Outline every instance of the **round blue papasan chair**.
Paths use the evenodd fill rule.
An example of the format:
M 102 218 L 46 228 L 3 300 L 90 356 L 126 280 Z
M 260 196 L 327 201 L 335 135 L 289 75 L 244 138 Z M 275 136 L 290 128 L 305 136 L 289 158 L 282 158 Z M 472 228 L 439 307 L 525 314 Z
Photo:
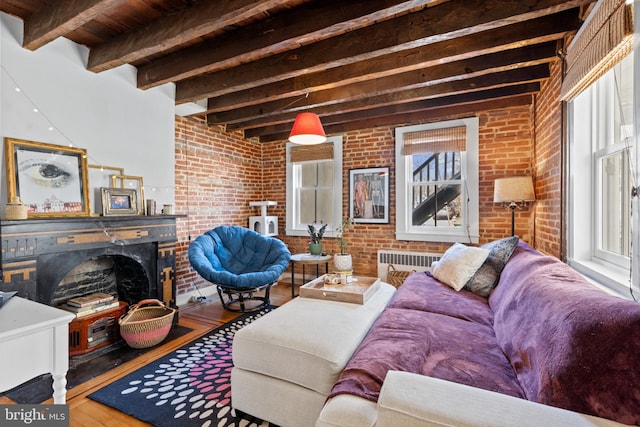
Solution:
M 269 296 L 270 289 L 287 267 L 290 261 L 291 253 L 283 242 L 275 238 L 263 236 L 247 228 L 236 226 L 219 226 L 197 237 L 189 246 L 188 255 L 190 263 L 200 276 L 217 286 L 218 295 L 225 309 L 238 312 L 256 311 L 270 304 Z M 260 305 L 246 306 L 245 301 L 260 301 Z M 264 290 L 264 296 L 258 296 L 253 293 Z

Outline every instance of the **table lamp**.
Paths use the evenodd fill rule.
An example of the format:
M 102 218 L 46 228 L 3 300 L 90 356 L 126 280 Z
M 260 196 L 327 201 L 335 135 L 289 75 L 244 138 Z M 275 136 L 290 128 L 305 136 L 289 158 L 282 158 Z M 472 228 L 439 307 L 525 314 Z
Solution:
M 512 225 L 511 226 L 512 236 L 515 235 L 515 209 L 521 209 L 526 202 L 535 200 L 535 195 L 532 178 L 528 176 L 501 178 L 495 180 L 494 193 L 494 203 L 501 203 L 504 205 L 508 203 L 508 206 L 511 210 Z M 517 202 L 521 202 L 519 206 Z

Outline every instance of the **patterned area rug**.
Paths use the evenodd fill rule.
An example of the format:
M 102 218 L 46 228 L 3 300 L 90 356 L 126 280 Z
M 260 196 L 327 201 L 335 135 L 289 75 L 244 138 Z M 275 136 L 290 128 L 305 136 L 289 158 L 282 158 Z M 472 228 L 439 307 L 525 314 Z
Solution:
M 155 348 L 137 349 L 131 348 L 121 340 L 120 342 L 84 355 L 71 357 L 69 363 L 69 370 L 67 374 L 67 391 L 104 373 L 138 357 Z M 50 374 L 45 374 L 2 394 L 19 404 L 31 404 L 40 403 L 50 398 L 52 394 L 52 378 Z M 176 339 L 191 331 L 191 329 L 180 325 L 174 325 L 163 343 Z
M 232 366 L 232 343 L 236 331 L 270 311 L 273 307 L 253 313 L 246 313 L 166 356 L 153 362 L 148 365 L 93 393 L 88 397 L 155 426 L 161 427 L 186 426 L 217 427 L 232 426 L 265 427 L 271 424 L 244 414 L 238 414 L 230 407 L 231 393 L 230 378 Z

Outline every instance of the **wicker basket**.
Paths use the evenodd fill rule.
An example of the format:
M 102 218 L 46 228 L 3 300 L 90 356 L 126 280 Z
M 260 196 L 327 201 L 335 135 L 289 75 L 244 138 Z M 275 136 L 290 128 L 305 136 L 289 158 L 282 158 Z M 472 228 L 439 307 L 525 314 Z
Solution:
M 397 270 L 392 264 L 389 264 L 387 274 L 387 282 L 394 286 L 394 287 L 399 288 L 404 282 L 407 277 L 412 273 L 417 270 L 405 271 L 401 270 Z
M 132 305 L 127 313 L 121 316 L 118 322 L 120 327 L 120 334 L 129 346 L 136 348 L 147 348 L 158 344 L 164 340 L 168 334 L 171 328 L 175 314 L 175 309 L 166 307 L 161 301 L 154 299 L 147 299 L 139 302 L 138 304 Z

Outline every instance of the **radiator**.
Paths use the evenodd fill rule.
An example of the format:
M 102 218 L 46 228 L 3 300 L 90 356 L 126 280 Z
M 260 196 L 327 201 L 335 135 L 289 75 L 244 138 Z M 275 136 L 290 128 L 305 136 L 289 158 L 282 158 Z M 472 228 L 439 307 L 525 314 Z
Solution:
M 384 281 L 387 277 L 387 273 L 390 263 L 396 270 L 409 271 L 425 271 L 430 269 L 432 263 L 440 259 L 443 254 L 399 251 L 378 250 L 378 262 L 377 266 L 378 270 L 378 277 Z

